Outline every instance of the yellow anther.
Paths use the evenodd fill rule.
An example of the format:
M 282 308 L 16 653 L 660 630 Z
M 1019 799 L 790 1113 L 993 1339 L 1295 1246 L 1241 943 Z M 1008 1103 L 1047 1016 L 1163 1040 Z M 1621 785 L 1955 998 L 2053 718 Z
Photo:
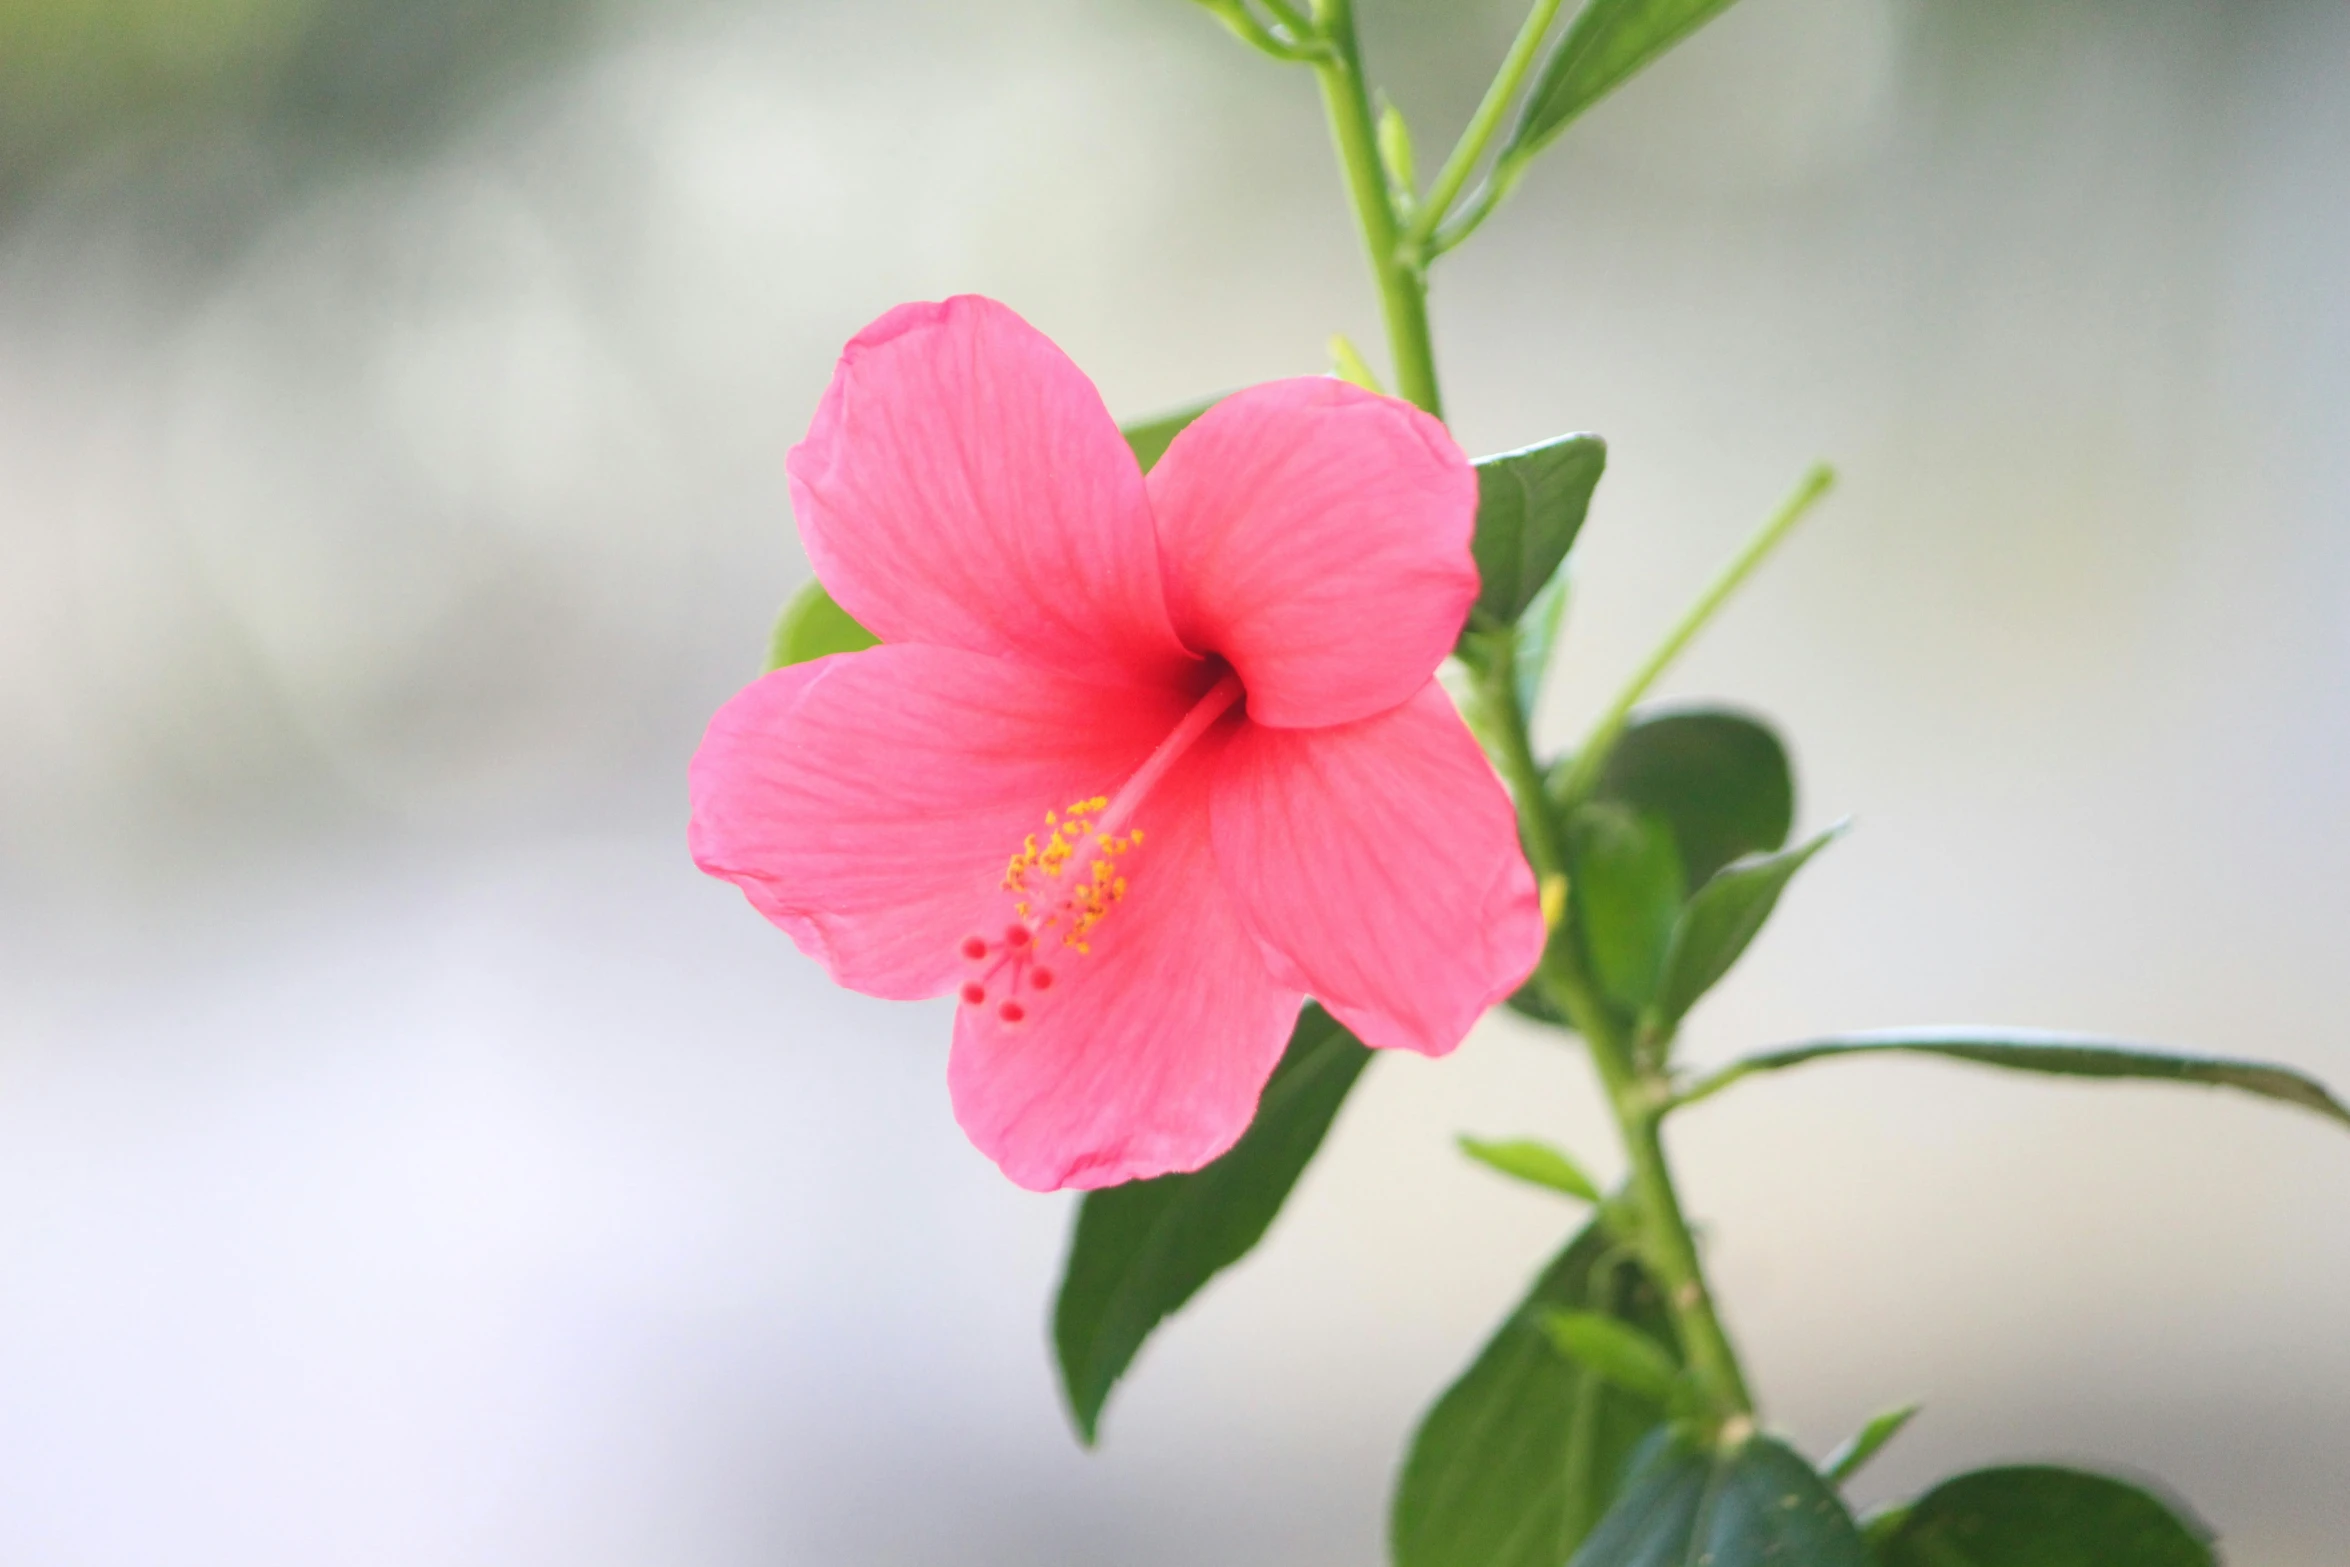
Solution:
M 1014 909 L 1039 939 L 1052 932 L 1064 947 L 1088 954 L 1090 933 L 1126 893 L 1127 879 L 1117 874 L 1114 861 L 1141 841 L 1142 833 L 1115 834 L 1102 831 L 1097 818 L 1108 809 L 1108 797 L 1096 796 L 1045 813 L 1046 835 L 1027 834 L 1020 851 L 1009 858 L 1002 886 L 1018 898 Z M 1039 897 L 1039 890 L 1061 881 L 1073 864 L 1083 864 L 1085 874 L 1067 877 L 1068 885 Z

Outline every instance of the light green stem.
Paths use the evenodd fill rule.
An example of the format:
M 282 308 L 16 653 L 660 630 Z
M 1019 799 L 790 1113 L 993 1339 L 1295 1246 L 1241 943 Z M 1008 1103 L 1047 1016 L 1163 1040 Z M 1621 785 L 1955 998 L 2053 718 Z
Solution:
M 1611 1103 L 1627 1153 L 1641 1231 L 1641 1254 L 1664 1289 L 1688 1367 L 1704 1391 L 1718 1422 L 1753 1417 L 1754 1403 L 1737 1355 L 1722 1324 L 1662 1146 L 1660 1129 L 1664 1083 L 1633 1065 L 1630 1047 L 1580 968 L 1580 961 L 1562 941 L 1545 958 L 1541 972 L 1546 992 L 1584 1036 Z
M 1710 1098 L 1761 1069 L 1757 1063 L 1742 1060 L 1687 1084 L 1673 1093 L 1664 1107 L 1667 1113 L 1691 1106 Z
M 1505 157 L 1494 169 L 1465 210 L 1431 236 L 1422 247 L 1424 264 L 1449 251 L 1467 238 L 1497 206 L 1513 185 L 1519 165 Z
M 1495 766 L 1517 800 L 1527 858 L 1539 880 L 1565 873 L 1564 855 L 1556 819 L 1545 797 L 1542 770 L 1532 748 L 1529 728 L 1517 698 L 1514 642 L 1505 634 L 1497 638 L 1488 662 L 1480 669 L 1475 691 L 1481 721 L 1479 728 Z
M 1290 31 L 1291 37 L 1279 36 L 1266 27 L 1248 10 L 1245 0 L 1206 0 L 1207 7 L 1236 37 L 1274 58 L 1295 63 L 1310 62 L 1320 57 L 1319 45 L 1310 41 L 1300 42 L 1308 30 L 1287 6 L 1273 6 L 1276 14 Z
M 1567 809 L 1589 796 L 1610 753 L 1626 726 L 1632 709 L 1724 604 L 1791 531 L 1811 507 L 1834 484 L 1832 468 L 1820 463 L 1809 471 L 1796 489 L 1720 570 L 1612 702 L 1573 761 L 1557 796 Z
M 1718 1424 L 1752 1417 L 1753 1401 L 1737 1356 L 1721 1323 L 1661 1145 L 1660 1124 L 1670 1085 L 1637 1063 L 1630 1039 L 1594 989 L 1570 932 L 1554 932 L 1537 973 L 1537 981 L 1585 1040 L 1626 1149 L 1639 1224 L 1641 1255 L 1664 1288 L 1688 1366 L 1702 1388 Z M 1529 861 L 1540 878 L 1564 872 L 1558 822 L 1530 743 L 1524 712 L 1516 700 L 1513 658 L 1507 639 L 1501 639 L 1480 674 L 1477 691 L 1492 742 L 1493 761 L 1517 799 Z
M 1307 18 L 1285 0 L 1264 0 L 1266 9 L 1274 15 L 1277 21 L 1293 35 L 1302 38 L 1311 34 L 1311 25 Z
M 1487 92 L 1429 190 L 1404 240 L 1425 265 L 1427 245 L 1479 163 L 1532 64 L 1559 10 L 1562 0 L 1536 0 Z
M 1427 318 L 1425 277 L 1399 241 L 1399 227 L 1377 146 L 1376 133 L 1354 28 L 1350 0 L 1315 0 L 1314 23 L 1329 49 L 1314 65 L 1380 297 L 1400 394 L 1429 413 L 1443 417 Z
M 1586 1040 L 1625 1144 L 1641 1232 L 1639 1251 L 1666 1291 L 1685 1358 L 1722 1430 L 1751 1424 L 1753 1405 L 1737 1356 L 1719 1320 L 1662 1146 L 1658 1125 L 1670 1084 L 1638 1062 L 1631 1041 L 1591 984 L 1571 932 L 1555 934 L 1536 974 L 1548 995 Z M 1381 160 L 1349 0 L 1314 0 L 1313 25 L 1326 52 L 1314 64 L 1381 300 L 1401 394 L 1439 418 L 1442 413 L 1426 313 L 1424 259 L 1403 235 Z M 1559 813 L 1550 799 L 1516 691 L 1514 638 L 1497 637 L 1478 682 L 1492 759 L 1516 797 L 1529 861 L 1546 884 L 1566 872 Z M 1619 701 L 1579 760 L 1605 755 L 1632 704 L 1829 482 L 1823 468 L 1722 573 Z M 1432 192 L 1427 223 L 1437 223 L 1484 148 L 1556 9 L 1555 0 L 1539 0 L 1496 84 Z

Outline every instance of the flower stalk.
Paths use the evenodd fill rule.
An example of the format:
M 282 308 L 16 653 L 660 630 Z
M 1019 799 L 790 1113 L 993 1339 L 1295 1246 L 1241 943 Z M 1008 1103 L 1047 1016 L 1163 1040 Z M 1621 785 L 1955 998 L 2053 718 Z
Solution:
M 1474 117 L 1426 196 L 1406 220 L 1383 159 L 1348 0 L 1314 0 L 1312 22 L 1327 51 L 1314 62 L 1336 146 L 1381 301 L 1400 393 L 1427 412 L 1443 416 L 1426 306 L 1426 263 L 1446 214 L 1485 151 L 1558 9 L 1556 0 L 1538 0 Z M 1646 1060 L 1598 994 L 1570 926 L 1554 929 L 1535 980 L 1585 1040 L 1626 1151 L 1640 1255 L 1664 1288 L 1686 1365 L 1702 1392 L 1715 1438 L 1734 1442 L 1754 1428 L 1754 1399 L 1720 1316 L 1664 1150 L 1660 1125 L 1673 1100 L 1662 1064 Z M 1514 638 L 1504 633 L 1487 639 L 1489 655 L 1480 659 L 1475 696 L 1488 755 L 1517 802 L 1523 843 L 1538 880 L 1549 887 L 1566 875 L 1562 816 L 1545 785 L 1516 680 Z M 1605 714 L 1570 770 L 1568 800 L 1588 790 L 1639 697 L 1833 481 L 1827 469 L 1818 467 L 1705 590 Z
M 1425 272 L 1404 245 L 1361 63 L 1350 0 L 1314 0 L 1313 24 L 1326 48 L 1313 63 L 1381 301 L 1400 395 L 1438 418 L 1443 416 L 1427 316 Z
M 1722 1323 L 1662 1145 L 1661 1122 L 1673 1103 L 1670 1081 L 1658 1066 L 1642 1060 L 1616 1017 L 1599 997 L 1571 929 L 1554 929 L 1535 980 L 1585 1041 L 1626 1151 L 1640 1255 L 1665 1290 L 1686 1363 L 1703 1391 L 1717 1431 L 1751 1424 L 1755 1405 L 1737 1355 Z M 1532 747 L 1525 713 L 1517 696 L 1513 643 L 1501 636 L 1479 670 L 1476 692 L 1490 755 L 1519 805 L 1522 837 L 1538 879 L 1565 874 L 1560 822 Z

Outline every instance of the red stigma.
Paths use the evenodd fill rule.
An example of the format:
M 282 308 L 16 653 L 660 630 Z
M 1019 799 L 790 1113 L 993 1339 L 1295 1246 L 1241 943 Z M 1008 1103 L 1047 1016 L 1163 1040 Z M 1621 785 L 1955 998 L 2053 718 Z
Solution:
M 998 1008 L 999 1016 L 1005 1023 L 1016 1024 L 1022 1021 L 1026 1015 L 1023 1007 L 1015 1001 L 1004 1001 Z
M 1031 973 L 1030 982 L 1035 989 L 1044 990 L 1051 988 L 1054 981 L 1054 975 L 1050 969 L 1038 965 Z
M 975 1006 L 985 1003 L 987 990 L 977 982 L 966 982 L 961 986 L 960 993 L 961 1000 L 967 1004 Z
M 960 947 L 961 953 L 967 960 L 975 962 L 985 958 L 989 947 L 984 939 L 974 934 L 965 938 Z
M 1015 949 L 1025 948 L 1032 939 L 1031 933 L 1024 924 L 1012 924 L 1006 928 L 1003 939 L 1006 946 Z

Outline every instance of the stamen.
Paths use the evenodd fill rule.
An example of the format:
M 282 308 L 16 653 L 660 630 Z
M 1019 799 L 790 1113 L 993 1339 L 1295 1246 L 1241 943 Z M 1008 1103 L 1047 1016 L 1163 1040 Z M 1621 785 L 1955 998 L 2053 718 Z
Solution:
M 1176 727 L 1119 790 L 1115 799 L 1108 803 L 1098 830 L 1114 833 L 1171 768 L 1211 726 L 1245 694 L 1238 675 L 1229 671 L 1198 700 Z
M 1056 974 L 1041 963 L 1049 939 L 1053 949 L 1090 954 L 1090 937 L 1127 894 L 1130 881 L 1120 870 L 1119 859 L 1144 841 L 1142 830 L 1120 831 L 1170 769 L 1244 695 L 1237 675 L 1227 671 L 1191 708 L 1169 734 L 1111 796 L 1095 796 L 1045 811 L 1043 834 L 1028 834 L 1008 862 L 1000 886 L 1009 896 L 1014 920 L 1006 924 L 998 943 L 973 934 L 959 944 L 960 954 L 979 970 L 959 988 L 960 998 L 970 1006 L 984 1005 L 999 975 L 1011 993 L 1049 991 L 1056 985 Z M 1007 1025 L 1024 1021 L 1029 1010 L 1019 999 L 998 1002 L 995 1015 Z

